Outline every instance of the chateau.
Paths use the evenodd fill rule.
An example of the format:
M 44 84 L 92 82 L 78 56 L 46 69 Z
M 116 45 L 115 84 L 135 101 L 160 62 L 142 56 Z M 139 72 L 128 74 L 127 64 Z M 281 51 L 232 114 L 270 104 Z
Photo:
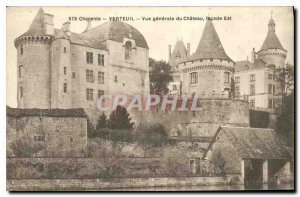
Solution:
M 250 108 L 271 111 L 276 107 L 279 101 L 281 91 L 279 83 L 275 79 L 275 69 L 284 67 L 287 52 L 283 47 L 278 38 L 275 32 L 275 23 L 272 17 L 268 25 L 268 33 L 259 51 L 255 53 L 255 48 L 251 53 L 251 60 L 246 60 L 234 62 L 226 53 L 217 34 L 212 21 L 207 21 L 204 28 L 199 44 L 195 53 L 190 55 L 190 43 L 188 43 L 186 48 L 182 40 L 178 40 L 172 52 L 170 44 L 169 47 L 169 63 L 172 68 L 174 81 L 169 84 L 170 94 L 190 95 L 192 94 L 197 95 L 202 98 L 226 98 L 247 99 L 250 105 Z M 234 78 L 234 87 L 232 87 L 232 78 Z
M 54 28 L 53 20 L 54 16 L 46 13 L 41 8 L 34 19 L 27 32 L 15 39 L 15 46 L 17 50 L 17 56 L 18 76 L 17 80 L 18 91 L 17 96 L 18 104 L 18 108 L 34 108 L 47 109 L 58 108 L 62 109 L 77 108 L 82 108 L 87 109 L 96 107 L 97 98 L 104 94 L 111 94 L 122 93 L 128 95 L 149 93 L 149 77 L 148 46 L 146 41 L 141 33 L 133 27 L 125 23 L 117 21 L 106 22 L 96 27 L 92 28 L 89 21 L 86 28 L 81 34 L 71 32 L 70 27 L 70 22 L 64 23 L 60 29 Z

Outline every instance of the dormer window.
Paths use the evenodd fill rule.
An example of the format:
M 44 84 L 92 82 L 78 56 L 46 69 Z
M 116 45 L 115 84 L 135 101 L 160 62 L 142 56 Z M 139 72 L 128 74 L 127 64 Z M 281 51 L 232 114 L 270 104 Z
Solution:
M 132 45 L 130 41 L 127 41 L 125 44 L 125 60 L 130 60 L 132 56 Z

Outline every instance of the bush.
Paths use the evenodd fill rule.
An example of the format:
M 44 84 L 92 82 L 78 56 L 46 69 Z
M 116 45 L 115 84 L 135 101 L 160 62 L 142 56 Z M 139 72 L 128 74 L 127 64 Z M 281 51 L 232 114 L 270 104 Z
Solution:
M 36 154 L 44 149 L 44 143 L 42 142 L 33 142 L 33 140 L 29 137 L 25 137 L 23 138 L 19 138 L 14 141 L 11 145 L 11 148 L 13 152 L 16 157 L 32 157 Z

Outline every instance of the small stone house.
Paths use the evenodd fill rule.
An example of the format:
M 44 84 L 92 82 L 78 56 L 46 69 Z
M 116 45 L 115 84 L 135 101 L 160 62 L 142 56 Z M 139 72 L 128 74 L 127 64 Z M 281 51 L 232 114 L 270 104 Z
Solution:
M 292 158 L 286 146 L 273 129 L 252 128 L 240 127 L 219 127 L 205 154 L 204 153 L 203 158 L 208 163 L 210 170 L 216 172 L 234 176 L 242 183 L 266 183 L 274 181 L 278 183 L 279 182 L 290 181 L 292 177 L 291 168 L 291 164 Z
M 32 156 L 43 157 L 83 157 L 87 144 L 87 118 L 83 109 L 20 109 L 7 107 L 7 157 L 28 157 Z M 32 149 L 32 155 L 19 153 L 16 156 L 16 150 L 13 150 L 13 146 L 16 149 L 20 149 L 20 146 L 24 146 L 25 149 Z M 34 151 L 34 147 L 41 147 L 40 151 Z M 27 139 L 27 144 L 24 143 Z

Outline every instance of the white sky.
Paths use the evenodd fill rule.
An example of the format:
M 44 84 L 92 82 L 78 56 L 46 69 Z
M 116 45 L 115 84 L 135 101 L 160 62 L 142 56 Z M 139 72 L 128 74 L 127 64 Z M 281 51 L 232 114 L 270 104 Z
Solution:
M 213 16 L 232 16 L 232 21 L 214 21 L 214 25 L 227 55 L 235 61 L 244 60 L 250 55 L 253 46 L 258 52 L 266 36 L 268 30 L 267 25 L 272 11 L 276 26 L 276 33 L 283 46 L 288 52 L 287 57 L 287 61 L 293 64 L 294 54 L 294 28 L 293 11 L 292 7 L 191 7 L 94 7 L 43 7 L 45 12 L 54 15 L 54 26 L 59 29 L 62 24 L 67 21 L 70 16 L 97 17 L 121 16 L 146 17 L 163 16 L 167 17 L 188 16 L 200 17 Z M 168 60 L 168 45 L 172 44 L 172 49 L 178 37 L 183 39 L 184 43 L 191 42 L 191 54 L 195 51 L 201 36 L 205 23 L 202 21 L 165 21 L 157 22 L 139 21 L 129 21 L 128 23 L 140 31 L 144 36 L 149 46 L 149 53 L 151 58 Z M 17 107 L 16 92 L 17 92 L 16 79 L 17 75 L 16 50 L 14 46 L 14 39 L 26 31 L 27 31 L 39 8 L 40 7 L 7 7 L 7 104 L 12 107 Z M 71 21 L 71 31 L 78 33 L 82 32 L 86 27 L 86 21 Z M 93 22 L 92 25 L 94 27 L 104 22 L 104 20 L 99 22 Z

